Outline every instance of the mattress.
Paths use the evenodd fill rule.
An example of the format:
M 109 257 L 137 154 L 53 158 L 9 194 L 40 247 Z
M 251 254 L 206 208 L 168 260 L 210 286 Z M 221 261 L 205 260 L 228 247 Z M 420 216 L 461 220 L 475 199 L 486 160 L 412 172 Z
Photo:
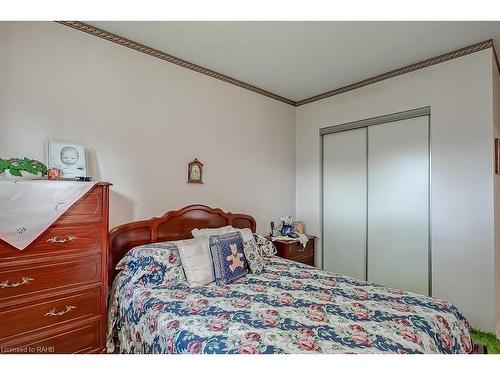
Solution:
M 186 282 L 167 283 L 161 286 L 144 286 L 132 283 L 129 275 L 121 272 L 114 281 L 110 301 L 108 327 L 108 351 L 113 351 L 115 344 L 121 353 L 237 353 L 245 354 L 270 353 L 470 353 L 472 346 L 468 322 L 455 306 L 443 300 L 369 283 L 338 274 L 328 272 L 277 257 L 272 257 L 261 275 L 248 274 L 232 284 L 219 286 L 214 283 L 201 287 L 190 288 Z

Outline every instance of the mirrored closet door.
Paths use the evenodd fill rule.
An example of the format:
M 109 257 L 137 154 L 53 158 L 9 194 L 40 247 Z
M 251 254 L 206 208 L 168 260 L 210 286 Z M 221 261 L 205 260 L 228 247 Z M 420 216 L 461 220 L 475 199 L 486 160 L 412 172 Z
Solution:
M 323 155 L 323 266 L 325 270 L 336 272 L 383 285 L 407 290 L 426 295 L 430 295 L 429 189 L 430 184 L 429 108 L 417 110 L 322 129 Z

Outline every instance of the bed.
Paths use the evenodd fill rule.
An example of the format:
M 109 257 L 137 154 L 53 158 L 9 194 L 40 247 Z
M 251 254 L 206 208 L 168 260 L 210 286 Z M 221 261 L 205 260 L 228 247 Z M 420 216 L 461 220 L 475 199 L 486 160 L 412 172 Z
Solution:
M 115 268 L 120 259 L 132 248 L 139 245 L 190 238 L 193 228 L 215 228 L 230 225 L 236 228 L 248 228 L 255 232 L 255 220 L 248 215 L 230 213 L 200 205 L 192 205 L 177 211 L 172 211 L 159 218 L 131 223 L 115 228 L 110 234 L 109 274 L 111 283 L 114 279 L 110 296 L 108 324 L 108 351 L 118 350 L 122 353 L 270 353 L 471 353 L 472 346 L 468 322 L 456 307 L 443 300 L 376 285 L 338 274 L 331 273 L 277 257 L 270 257 L 263 272 L 257 275 L 250 273 L 233 283 L 219 286 L 214 283 L 198 287 L 190 287 L 186 281 L 166 283 L 160 286 L 135 285 L 127 273 L 117 273 Z

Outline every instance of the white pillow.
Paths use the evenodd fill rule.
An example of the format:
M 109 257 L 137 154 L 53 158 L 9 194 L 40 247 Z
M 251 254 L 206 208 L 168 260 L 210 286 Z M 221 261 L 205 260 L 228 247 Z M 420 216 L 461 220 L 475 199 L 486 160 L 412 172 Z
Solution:
M 224 227 L 216 228 L 210 228 L 198 229 L 196 228 L 191 231 L 191 233 L 195 239 L 201 236 L 208 235 L 206 236 L 223 234 L 236 231 L 241 233 L 244 242 L 254 239 L 252 231 L 248 228 L 241 229 L 233 227 L 229 225 Z
M 204 235 L 215 235 L 228 233 L 234 229 L 232 226 L 228 225 L 223 227 L 217 228 L 208 228 L 200 229 L 196 228 L 191 231 L 191 235 L 192 234 L 194 238 L 197 238 Z
M 184 271 L 189 284 L 194 287 L 208 284 L 215 281 L 212 258 L 210 254 L 208 236 L 202 236 L 192 239 L 177 241 L 176 242 Z
M 235 231 L 240 232 L 242 236 L 243 240 L 243 242 L 251 241 L 254 240 L 253 232 L 248 228 L 241 229 L 232 227 L 232 228 L 230 231 L 230 232 Z

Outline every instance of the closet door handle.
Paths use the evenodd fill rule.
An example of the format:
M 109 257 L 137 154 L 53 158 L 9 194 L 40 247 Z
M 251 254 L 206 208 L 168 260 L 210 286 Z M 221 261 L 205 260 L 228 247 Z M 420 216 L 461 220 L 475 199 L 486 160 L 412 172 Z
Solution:
M 68 313 L 73 310 L 77 308 L 75 307 L 77 306 L 67 305 L 64 311 L 58 312 L 54 311 L 56 310 L 55 308 L 46 313 L 45 316 L 61 316 Z
M 22 277 L 21 281 L 17 282 L 13 282 L 9 283 L 9 280 L 4 281 L 0 283 L 0 287 L 1 289 L 6 288 L 15 288 L 23 285 L 27 285 L 30 284 L 31 281 L 34 281 L 34 279 L 30 277 L 24 276 L 26 277 Z
M 63 243 L 72 242 L 78 239 L 76 238 L 78 237 L 71 235 L 64 238 L 59 239 L 57 236 L 47 239 L 47 242 L 52 243 Z

